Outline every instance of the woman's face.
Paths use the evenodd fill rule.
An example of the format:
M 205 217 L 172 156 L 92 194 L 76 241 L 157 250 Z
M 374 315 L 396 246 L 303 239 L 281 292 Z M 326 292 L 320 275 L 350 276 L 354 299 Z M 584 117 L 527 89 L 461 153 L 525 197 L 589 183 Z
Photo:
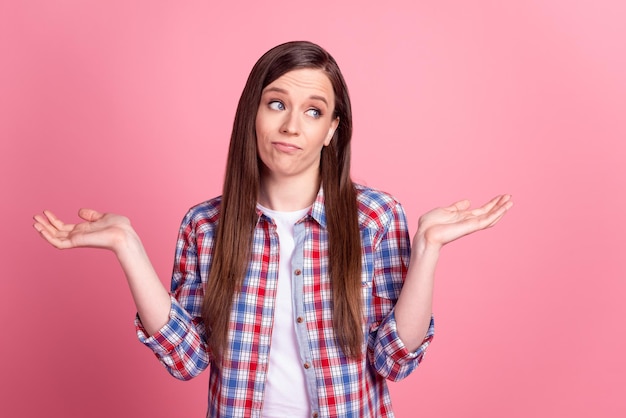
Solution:
M 334 132 L 340 120 L 333 117 L 335 102 L 334 92 L 330 80 L 321 69 L 296 69 L 285 74 L 267 86 L 263 90 L 256 118 L 256 129 L 258 154 L 265 167 L 263 171 L 264 176 L 270 176 L 275 180 L 298 177 L 303 180 L 310 176 L 311 181 L 318 181 L 321 150 L 330 143 Z

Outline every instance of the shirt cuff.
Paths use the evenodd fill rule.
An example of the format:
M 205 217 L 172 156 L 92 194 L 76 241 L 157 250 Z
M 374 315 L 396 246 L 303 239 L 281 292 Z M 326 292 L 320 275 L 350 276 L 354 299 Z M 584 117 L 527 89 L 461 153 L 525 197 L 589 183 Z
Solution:
M 378 335 L 379 341 L 374 350 L 374 361 L 376 369 L 383 371 L 383 374 L 394 380 L 399 380 L 407 376 L 421 361 L 434 335 L 434 317 L 431 316 L 429 327 L 425 337 L 420 346 L 414 351 L 409 351 L 399 336 L 397 330 L 397 325 L 395 317 L 395 311 L 392 311 L 381 325 L 378 331 Z
M 135 325 L 137 334 L 139 341 L 151 349 L 156 354 L 160 356 L 165 356 L 172 352 L 184 339 L 188 333 L 192 318 L 180 305 L 174 297 L 170 295 L 171 302 L 171 306 L 168 323 L 164 325 L 161 329 L 151 336 L 148 335 L 144 327 L 138 313 L 135 318 Z

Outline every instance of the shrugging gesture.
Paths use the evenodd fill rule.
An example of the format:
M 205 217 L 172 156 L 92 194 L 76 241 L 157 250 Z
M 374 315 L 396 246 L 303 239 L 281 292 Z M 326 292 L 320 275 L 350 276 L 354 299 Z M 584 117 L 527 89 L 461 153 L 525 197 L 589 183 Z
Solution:
M 347 86 L 335 59 L 318 45 L 302 41 L 283 43 L 267 51 L 253 67 L 240 98 L 230 142 L 223 194 L 191 208 L 181 226 L 172 279 L 172 297 L 158 278 L 138 236 L 126 217 L 84 209 L 78 212 L 83 222 L 68 225 L 48 211 L 36 216 L 34 227 L 48 243 L 60 249 L 83 247 L 105 248 L 115 253 L 125 273 L 140 317 L 139 339 L 153 351 L 174 377 L 186 379 L 199 375 L 211 362 L 207 416 L 302 416 L 371 418 L 391 415 L 392 408 L 386 381 L 403 379 L 419 364 L 430 339 L 434 274 L 440 250 L 446 243 L 496 224 L 513 204 L 509 195 L 498 196 L 481 207 L 471 210 L 469 200 L 427 212 L 420 218 L 407 270 L 405 256 L 409 245 L 403 208 L 387 193 L 352 183 L 350 176 L 352 109 Z M 362 278 L 375 276 L 377 285 L 364 286 Z M 364 335 L 354 334 L 363 327 Z

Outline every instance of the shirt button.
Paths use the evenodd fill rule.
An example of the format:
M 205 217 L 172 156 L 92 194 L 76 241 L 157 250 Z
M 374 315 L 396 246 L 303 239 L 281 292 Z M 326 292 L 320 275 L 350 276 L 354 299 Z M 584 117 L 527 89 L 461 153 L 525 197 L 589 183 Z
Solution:
M 312 418 L 318 418 L 318 414 L 319 413 L 315 412 L 312 414 Z
M 303 366 L 305 369 L 309 369 L 310 368 L 310 364 L 307 362 L 306 364 L 305 362 Z
M 297 276 L 301 275 L 302 271 L 300 269 L 296 269 L 294 272 L 295 275 Z
M 297 317 L 297 323 L 301 323 L 303 322 L 303 318 L 301 317 Z

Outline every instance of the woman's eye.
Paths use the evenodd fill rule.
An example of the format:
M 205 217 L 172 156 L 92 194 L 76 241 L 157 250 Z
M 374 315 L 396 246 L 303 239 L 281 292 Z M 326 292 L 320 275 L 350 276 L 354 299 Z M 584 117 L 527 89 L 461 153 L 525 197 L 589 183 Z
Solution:
M 269 105 L 270 109 L 277 110 L 285 110 L 285 107 L 283 103 L 279 101 L 275 100 L 270 102 L 269 101 Z
M 318 118 L 322 116 L 322 114 L 320 110 L 315 108 L 308 109 L 306 113 L 310 116 L 317 119 Z

